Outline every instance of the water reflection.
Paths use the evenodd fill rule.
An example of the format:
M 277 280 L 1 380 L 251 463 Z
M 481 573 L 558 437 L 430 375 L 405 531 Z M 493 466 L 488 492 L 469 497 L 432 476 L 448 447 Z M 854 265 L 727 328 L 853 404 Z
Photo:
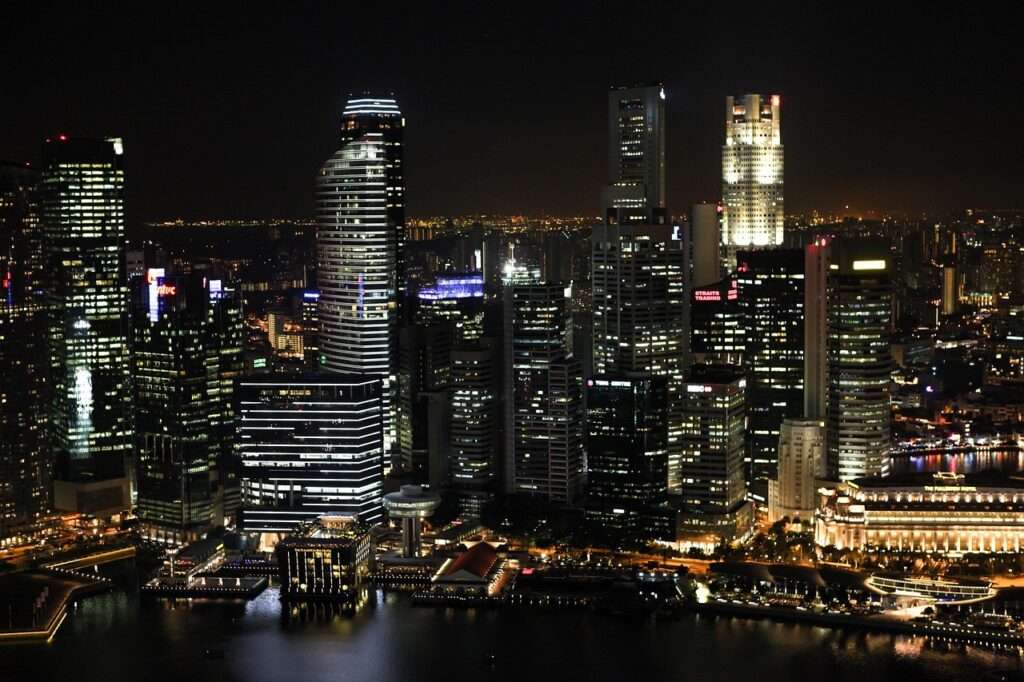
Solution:
M 942 472 L 971 473 L 994 470 L 1009 473 L 1024 471 L 1024 451 L 1012 450 L 990 450 L 986 449 L 963 453 L 947 454 L 928 454 L 893 457 L 891 461 L 891 470 L 893 474 L 909 473 Z

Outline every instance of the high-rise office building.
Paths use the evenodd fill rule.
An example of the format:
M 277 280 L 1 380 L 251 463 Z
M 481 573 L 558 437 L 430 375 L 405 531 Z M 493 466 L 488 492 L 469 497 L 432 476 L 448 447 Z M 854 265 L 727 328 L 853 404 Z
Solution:
M 690 220 L 690 237 L 692 253 L 692 285 L 694 289 L 711 285 L 722 280 L 721 235 L 721 221 L 722 209 L 718 204 L 702 203 L 692 206 Z
M 224 517 L 238 511 L 238 468 L 234 458 L 233 399 L 234 382 L 240 375 L 243 362 L 243 323 L 241 297 L 236 290 L 198 273 L 167 277 L 163 268 L 153 268 L 137 286 L 133 318 L 132 359 L 135 396 L 135 437 L 137 470 L 138 514 L 143 534 L 149 539 L 178 545 L 198 540 L 210 529 L 224 524 Z
M 238 448 L 242 463 L 243 528 L 248 531 L 288 534 L 300 523 L 325 515 L 348 515 L 370 524 L 383 520 L 382 495 L 383 490 L 382 395 L 380 378 L 360 376 L 320 375 L 280 379 L 271 376 L 241 379 L 238 384 Z
M 47 282 L 48 328 L 53 399 L 49 426 L 51 446 L 55 454 L 54 504 L 57 509 L 111 516 L 128 509 L 131 503 L 126 461 L 132 451 L 132 397 L 128 341 L 128 296 L 125 282 L 124 245 L 125 220 L 123 150 L 121 139 L 75 139 L 62 135 L 45 143 L 41 185 L 42 224 L 44 229 Z
M 814 510 L 817 506 L 817 481 L 824 476 L 825 431 L 823 421 L 815 420 L 787 419 L 782 423 L 778 443 L 778 463 L 777 478 L 771 481 L 769 500 L 769 520 L 773 522 L 786 516 L 793 520 L 798 518 L 805 523 L 813 523 Z
M 890 343 L 892 316 L 891 252 L 887 241 L 876 239 L 841 239 L 832 243 L 828 298 L 828 431 L 827 435 L 829 474 L 843 481 L 868 476 L 886 476 L 889 470 L 890 428 L 890 386 L 892 366 Z
M 339 149 L 325 162 L 317 181 L 318 267 L 321 369 L 334 374 L 380 376 L 384 392 L 384 447 L 389 453 L 397 443 L 395 400 L 399 306 L 405 292 L 404 251 L 405 236 L 402 143 L 404 121 L 394 98 L 365 96 L 350 97 L 343 112 Z
M 307 290 L 302 292 L 302 298 L 300 304 L 301 325 L 303 332 L 304 344 L 303 342 L 304 363 L 307 372 L 314 373 L 319 370 L 320 364 L 319 339 L 320 334 L 319 325 L 319 302 L 320 294 L 318 290 Z
M 608 107 L 608 181 L 603 198 L 604 208 L 616 214 L 618 223 L 665 223 L 666 178 L 665 173 L 665 91 L 660 82 L 642 85 L 612 88 L 609 92 Z
M 694 361 L 700 363 L 741 365 L 744 361 L 747 345 L 746 307 L 742 303 L 737 279 L 730 277 L 709 285 L 694 288 L 691 297 L 691 353 Z
M 416 294 L 416 302 L 417 308 L 415 318 L 417 325 L 430 325 L 448 323 L 452 325 L 452 344 L 457 345 L 474 342 L 482 336 L 484 331 L 484 278 L 481 272 L 468 272 L 470 273 L 437 275 L 432 285 L 421 287 Z
M 464 345 L 453 350 L 451 356 L 451 418 L 449 430 L 451 484 L 458 494 L 461 514 L 470 517 L 479 517 L 483 505 L 493 496 L 498 478 L 497 393 L 497 355 L 491 339 L 484 338 L 471 345 Z
M 587 381 L 587 432 L 588 497 L 585 515 L 611 540 L 642 540 L 656 537 L 675 540 L 675 514 L 663 506 L 668 497 L 668 419 L 669 415 L 668 384 L 666 377 L 643 374 L 634 376 L 622 375 L 612 379 L 597 377 Z
M 707 532 L 723 537 L 732 537 L 741 531 L 749 516 L 744 473 L 744 436 L 746 380 L 740 368 L 722 365 L 695 365 L 684 387 L 682 406 L 682 454 L 681 481 L 682 501 L 690 512 L 691 524 Z
M 580 496 L 585 480 L 585 462 L 582 440 L 582 402 L 581 367 L 569 349 L 569 316 L 565 283 L 538 283 L 531 284 L 509 284 L 505 290 L 505 381 L 505 464 L 504 481 L 506 493 L 535 495 L 557 503 L 571 504 Z
M 737 252 L 737 278 L 740 303 L 744 310 L 746 348 L 743 361 L 747 371 L 747 418 L 748 462 L 747 481 L 755 494 L 764 495 L 768 480 L 775 477 L 780 427 L 784 419 L 798 418 L 803 413 L 804 371 L 804 300 L 805 270 L 804 253 L 801 249 L 771 249 L 767 250 Z
M 400 330 L 397 401 L 399 448 L 399 468 L 405 473 L 414 474 L 417 481 L 435 486 L 444 481 L 442 470 L 446 468 L 445 435 L 448 423 L 447 409 L 453 329 L 453 323 L 439 323 L 426 326 L 405 325 Z
M 594 228 L 591 236 L 592 356 L 593 377 L 608 380 L 639 373 L 666 377 L 669 408 L 669 460 L 666 479 L 671 489 L 678 490 L 679 454 L 678 409 L 680 388 L 689 357 L 689 232 L 681 226 L 669 224 L 665 200 L 665 93 L 660 83 L 611 90 L 609 97 L 608 182 L 604 195 L 605 223 Z
M 784 209 L 783 202 L 783 147 L 781 137 L 781 98 L 777 95 L 748 94 L 742 97 L 726 97 L 726 138 L 722 153 L 723 189 L 723 207 L 722 242 L 729 268 L 733 267 L 735 250 L 781 245 L 783 240 Z
M 829 243 L 826 238 L 818 237 L 805 247 L 804 330 L 804 407 L 803 414 L 806 419 L 824 420 L 826 415 L 828 390 L 827 330 L 828 318 L 827 312 L 829 259 Z
M 48 367 L 45 304 L 42 288 L 43 251 L 37 192 L 38 174 L 21 164 L 0 163 L 0 526 L 0 545 L 27 540 L 38 530 L 39 521 L 49 508 L 51 462 L 46 434 L 49 405 Z

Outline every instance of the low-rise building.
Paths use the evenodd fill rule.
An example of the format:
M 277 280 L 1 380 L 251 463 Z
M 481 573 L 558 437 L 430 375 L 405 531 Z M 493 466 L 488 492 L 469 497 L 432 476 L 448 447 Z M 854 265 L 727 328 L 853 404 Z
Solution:
M 842 483 L 833 488 L 819 489 L 819 504 L 815 518 L 815 540 L 819 545 L 847 549 L 879 549 L 914 552 L 931 552 L 949 554 L 1020 552 L 1024 535 L 1024 477 L 991 471 L 973 474 L 935 473 L 897 475 L 884 478 L 866 478 Z

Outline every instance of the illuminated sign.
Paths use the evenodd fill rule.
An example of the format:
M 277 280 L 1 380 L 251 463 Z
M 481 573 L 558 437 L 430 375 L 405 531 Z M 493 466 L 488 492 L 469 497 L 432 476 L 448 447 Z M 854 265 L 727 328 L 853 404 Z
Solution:
M 159 297 L 168 296 L 172 296 L 176 295 L 176 286 L 163 284 L 157 285 L 157 293 Z
M 863 271 L 886 270 L 886 261 L 881 259 L 875 259 L 873 260 L 855 260 L 853 263 L 853 271 Z

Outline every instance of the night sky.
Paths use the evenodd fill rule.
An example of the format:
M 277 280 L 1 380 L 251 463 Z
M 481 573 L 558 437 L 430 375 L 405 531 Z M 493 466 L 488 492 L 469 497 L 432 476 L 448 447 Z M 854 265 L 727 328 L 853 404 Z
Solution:
M 407 211 L 412 216 L 485 212 L 541 214 L 597 214 L 605 176 L 606 88 L 613 84 L 662 79 L 668 92 L 669 207 L 679 212 L 695 200 L 718 200 L 725 96 L 751 91 L 782 94 L 787 212 L 839 208 L 942 212 L 965 207 L 1024 207 L 1024 52 L 1021 4 L 991 5 L 985 12 L 930 4 L 917 10 L 821 8 L 828 3 L 792 4 L 785 12 L 732 11 L 707 4 L 557 3 L 436 3 L 345 2 L 325 4 L 279 3 L 278 11 L 257 11 L 257 5 L 140 4 L 138 8 L 51 8 L 16 17 L 7 6 L 1 34 L 0 158 L 37 161 L 43 137 L 58 133 L 123 136 L 127 151 L 130 222 L 162 218 L 310 216 L 314 174 L 336 147 L 336 130 L 346 93 L 366 89 L 393 90 L 406 117 Z

